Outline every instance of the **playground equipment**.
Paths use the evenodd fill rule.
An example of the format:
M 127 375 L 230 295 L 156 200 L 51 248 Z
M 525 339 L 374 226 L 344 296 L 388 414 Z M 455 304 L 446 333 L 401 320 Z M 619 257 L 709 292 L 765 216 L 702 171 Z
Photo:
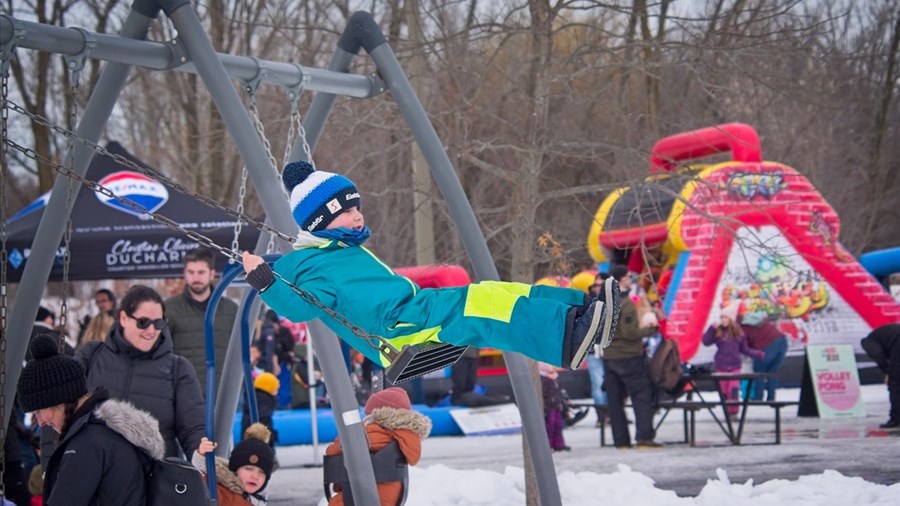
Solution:
M 73 147 L 65 164 L 67 178 L 57 177 L 35 237 L 8 325 L 0 326 L 5 336 L 26 336 L 43 291 L 72 206 L 71 191 L 78 192 L 93 154 L 100 151 L 97 142 L 135 64 L 151 69 L 197 73 L 206 87 L 248 171 L 266 214 L 266 223 L 281 234 L 275 248 L 284 250 L 296 230 L 271 156 L 235 90 L 232 79 L 280 85 L 298 92 L 304 89 L 317 92 L 303 122 L 307 137 L 294 143 L 290 156 L 293 160 L 309 158 L 338 94 L 366 99 L 390 91 L 427 162 L 459 231 L 479 280 L 497 280 L 499 276 L 473 212 L 445 150 L 381 30 L 368 13 L 358 12 L 351 16 L 327 70 L 216 53 L 191 3 L 180 0 L 135 0 L 118 36 L 29 22 L 0 15 L 0 71 L 4 93 L 7 89 L 8 58 L 18 50 L 28 49 L 63 54 L 72 70 L 80 72 L 87 57 L 108 61 L 73 133 L 46 123 L 46 119 L 29 116 L 68 137 Z M 332 400 L 356 504 L 379 504 L 372 467 L 355 399 L 346 376 L 342 375 L 343 364 L 335 335 L 319 321 L 309 323 Z M 532 386 L 525 356 L 510 353 L 506 360 L 520 410 L 530 458 L 536 471 L 537 488 L 541 505 L 560 505 L 559 490 L 540 408 Z M 240 322 L 235 322 L 216 403 L 216 440 L 228 442 L 241 379 L 239 353 Z M 28 339 L 10 339 L 0 362 L 6 368 L 0 401 L 12 400 Z M 144 41 L 151 23 L 163 11 L 178 34 L 178 39 L 164 43 Z M 377 77 L 349 74 L 350 66 L 363 47 L 377 67 Z M 10 415 L 12 402 L 0 402 L 4 428 Z M 4 123 L 2 144 L 17 149 L 22 146 L 7 137 Z M 4 119 L 13 106 L 3 94 Z M 261 253 L 267 249 L 261 237 L 254 251 Z M 36 158 L 36 153 L 25 149 L 22 153 Z M 2 323 L 7 323 L 4 298 Z M 227 443 L 218 450 L 227 451 Z
M 840 222 L 837 214 L 804 176 L 782 163 L 763 161 L 758 135 L 752 127 L 738 122 L 673 135 L 656 142 L 651 154 L 649 174 L 641 183 L 615 190 L 601 202 L 587 238 L 588 251 L 597 262 L 627 263 L 632 271 L 653 276 L 668 319 L 668 335 L 678 341 L 683 359 L 697 362 L 710 361 L 714 350 L 700 348 L 701 333 L 719 317 L 720 308 L 734 300 L 741 302 L 741 313 L 764 310 L 790 338 L 791 350 L 802 350 L 806 344 L 852 344 L 858 349 L 858 340 L 879 325 L 900 321 L 900 306 L 884 289 L 839 243 Z M 731 160 L 710 165 L 685 165 L 691 161 L 730 152 Z

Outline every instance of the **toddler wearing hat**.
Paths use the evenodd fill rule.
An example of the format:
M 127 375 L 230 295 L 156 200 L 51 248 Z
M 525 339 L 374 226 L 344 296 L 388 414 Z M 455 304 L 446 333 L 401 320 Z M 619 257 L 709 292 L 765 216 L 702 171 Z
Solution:
M 412 410 L 411 402 L 405 390 L 398 387 L 392 387 L 373 393 L 365 404 L 365 417 L 364 421 L 370 452 L 375 453 L 387 446 L 393 441 L 397 441 L 400 450 L 409 465 L 417 465 L 421 456 L 421 443 L 430 433 L 432 426 L 430 418 Z M 402 495 L 402 482 L 397 482 L 377 483 L 381 505 L 397 505 Z M 341 485 L 333 483 L 334 493 L 329 501 L 328 506 L 344 506 L 344 500 Z M 326 448 L 326 455 L 337 455 L 342 453 L 339 437 Z
M 711 325 L 704 334 L 702 340 L 703 344 L 707 346 L 715 344 L 717 349 L 714 359 L 715 372 L 726 373 L 733 373 L 740 372 L 741 366 L 741 354 L 757 359 L 761 359 L 765 356 L 764 352 L 750 348 L 737 319 L 739 310 L 739 302 L 733 301 L 723 307 L 720 312 L 720 320 L 718 324 Z M 727 400 L 732 401 L 739 400 L 740 382 L 736 380 L 722 380 L 719 385 Z M 739 406 L 729 404 L 728 409 L 729 416 L 735 416 L 739 410 Z
M 254 380 L 254 388 L 259 422 L 267 427 L 271 433 L 270 444 L 274 448 L 274 444 L 277 440 L 277 432 L 274 428 L 273 419 L 274 412 L 277 407 L 277 392 L 280 387 L 280 383 L 278 379 L 274 374 L 267 372 L 263 372 L 256 376 Z M 246 431 L 251 424 L 249 406 L 244 402 L 242 422 L 242 431 Z
M 301 229 L 291 251 L 274 264 L 274 272 L 259 256 L 244 252 L 243 263 L 249 284 L 258 290 L 262 299 L 279 314 L 294 322 L 320 318 L 340 337 L 375 363 L 387 366 L 389 361 L 363 339 L 294 292 L 288 282 L 314 296 L 318 301 L 369 333 L 403 344 L 446 343 L 460 346 L 489 347 L 521 353 L 536 360 L 576 370 L 598 336 L 602 347 L 608 345 L 618 315 L 618 290 L 614 281 L 609 282 L 600 301 L 576 289 L 506 282 L 486 281 L 462 287 L 421 289 L 407 278 L 396 274 L 370 251 L 362 245 L 371 233 L 360 210 L 360 194 L 353 182 L 341 175 L 315 170 L 308 162 L 288 163 L 283 172 L 283 180 L 290 197 L 291 213 Z
M 262 493 L 267 485 L 273 471 L 275 458 L 274 451 L 268 442 L 271 434 L 268 428 L 259 423 L 254 423 L 244 431 L 244 439 L 234 447 L 228 460 L 216 456 L 215 465 L 217 498 L 219 506 L 258 506 L 267 504 L 267 500 Z M 204 437 L 192 458 L 192 464 L 206 475 L 208 475 L 205 455 L 215 449 L 217 443 Z

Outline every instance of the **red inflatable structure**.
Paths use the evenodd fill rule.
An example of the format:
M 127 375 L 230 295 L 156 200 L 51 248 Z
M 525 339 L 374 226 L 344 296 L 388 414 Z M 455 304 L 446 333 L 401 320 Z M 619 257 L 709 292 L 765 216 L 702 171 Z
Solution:
M 421 288 L 433 288 L 463 286 L 471 284 L 471 279 L 467 271 L 461 266 L 449 264 L 442 264 L 440 265 L 429 265 L 423 266 L 401 267 L 394 269 L 395 273 L 409 278 Z
M 668 335 L 679 342 L 682 358 L 697 361 L 711 358 L 713 349 L 701 349 L 700 338 L 707 325 L 718 319 L 721 307 L 732 301 L 740 301 L 742 313 L 764 311 L 791 337 L 791 350 L 798 351 L 806 344 L 857 344 L 873 327 L 900 321 L 900 306 L 839 243 L 840 221 L 835 211 L 804 176 L 782 163 L 763 161 L 758 134 L 748 125 L 733 123 L 677 134 L 656 143 L 650 158 L 650 175 L 640 184 L 614 191 L 600 205 L 588 238 L 588 249 L 596 261 L 625 261 L 633 271 L 644 272 L 667 285 L 661 298 L 668 317 Z M 686 165 L 688 161 L 731 152 L 731 160 L 711 165 Z

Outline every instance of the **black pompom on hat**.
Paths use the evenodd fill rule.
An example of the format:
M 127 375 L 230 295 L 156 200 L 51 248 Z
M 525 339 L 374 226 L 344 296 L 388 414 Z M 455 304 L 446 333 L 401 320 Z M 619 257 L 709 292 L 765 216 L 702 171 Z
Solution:
M 25 365 L 19 378 L 17 391 L 20 404 L 27 413 L 62 404 L 73 403 L 87 393 L 85 370 L 81 363 L 75 359 L 60 354 L 58 340 L 47 334 L 39 334 L 33 338 L 30 347 L 32 360 Z

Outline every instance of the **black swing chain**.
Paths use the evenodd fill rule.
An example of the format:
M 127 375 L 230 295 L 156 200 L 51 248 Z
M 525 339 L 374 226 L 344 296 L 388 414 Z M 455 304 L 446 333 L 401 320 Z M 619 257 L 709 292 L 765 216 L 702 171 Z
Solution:
M 68 330 L 68 316 L 69 280 L 71 257 L 71 242 L 73 225 L 71 217 L 75 199 L 74 182 L 71 178 L 67 180 L 66 203 L 67 214 L 63 240 L 63 264 L 62 287 L 62 299 L 60 307 L 59 332 L 59 340 L 58 344 L 60 354 L 64 354 L 66 337 Z M 69 92 L 71 101 L 68 129 L 74 133 L 77 126 L 78 102 L 78 92 L 80 81 L 80 69 L 72 65 L 70 80 Z M 67 167 L 70 172 L 74 169 L 75 147 L 74 137 L 67 137 Z
M 238 263 L 243 259 L 237 252 L 219 245 L 200 233 L 182 228 L 178 223 L 165 216 L 148 211 L 145 207 L 127 198 L 118 196 L 105 186 L 77 174 L 69 168 L 61 165 L 37 153 L 33 149 L 27 148 L 7 138 L 6 143 L 27 157 L 37 160 L 52 167 L 60 174 L 80 182 L 93 190 L 109 198 L 114 199 L 138 213 L 144 214 L 155 221 L 175 231 L 181 232 L 202 245 L 215 250 Z M 365 341 L 369 347 L 383 354 L 392 362 L 400 352 L 383 337 L 370 334 L 357 325 L 349 321 L 346 317 L 323 304 L 313 295 L 301 289 L 278 273 L 274 273 L 275 277 L 285 283 L 302 299 L 321 310 L 338 323 L 348 329 L 357 337 Z M 130 161 L 123 157 L 110 153 L 103 148 L 85 139 L 78 137 L 73 133 L 38 116 L 44 125 L 68 137 L 77 140 L 103 154 L 108 156 L 157 180 L 169 186 L 170 179 Z M 293 242 L 293 238 L 274 229 L 266 224 L 250 218 L 216 202 L 214 207 L 226 211 L 230 215 L 243 220 L 261 230 L 268 231 L 289 242 Z M 173 182 L 172 187 L 180 192 L 207 203 L 209 199 L 187 189 L 181 185 Z M 10 109 L 32 117 L 37 116 L 22 109 L 16 104 L 9 102 Z
M 8 137 L 8 111 L 7 107 L 8 89 L 8 74 L 5 70 L 0 73 L 0 99 L 2 103 L 0 110 L 0 139 L 3 143 L 0 147 L 0 422 L 5 416 L 7 406 L 5 392 L 7 380 L 6 366 L 7 354 L 7 311 L 8 305 L 7 286 L 7 266 L 8 258 L 7 241 L 8 233 L 6 221 L 7 207 L 8 147 L 6 141 Z M 5 445 L 9 424 L 0 423 L 0 475 L 5 477 Z M 5 486 L 0 479 L 0 498 L 5 498 Z M 10 418 L 15 415 L 11 413 Z

